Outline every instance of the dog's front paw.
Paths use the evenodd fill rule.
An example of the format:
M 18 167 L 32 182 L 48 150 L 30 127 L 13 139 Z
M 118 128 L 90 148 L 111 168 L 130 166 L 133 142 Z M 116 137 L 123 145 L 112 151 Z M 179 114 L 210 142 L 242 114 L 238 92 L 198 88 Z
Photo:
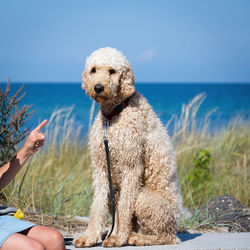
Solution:
M 98 242 L 98 237 L 89 235 L 87 235 L 76 239 L 73 241 L 73 245 L 77 248 L 86 247 L 90 247 L 96 245 Z
M 102 246 L 105 247 L 120 247 L 126 244 L 126 240 L 122 240 L 122 239 L 116 236 L 111 236 L 109 237 L 103 241 Z

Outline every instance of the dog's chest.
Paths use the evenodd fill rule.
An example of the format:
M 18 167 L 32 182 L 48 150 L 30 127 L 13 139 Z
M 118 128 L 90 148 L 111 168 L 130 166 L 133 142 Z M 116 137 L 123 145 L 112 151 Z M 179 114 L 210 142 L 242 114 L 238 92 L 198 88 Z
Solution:
M 125 129 L 118 127 L 114 125 L 112 125 L 106 128 L 106 140 L 108 140 L 109 150 L 111 158 L 116 161 L 120 159 L 121 159 L 121 155 L 123 155 L 128 151 L 130 150 L 134 139 L 134 136 Z M 104 128 L 100 127 L 98 130 L 93 132 L 94 136 L 94 138 L 90 138 L 90 144 L 94 151 L 98 150 L 96 151 L 102 152 L 104 156 L 105 154 L 104 139 Z
M 109 127 L 107 127 L 106 134 L 106 138 L 108 141 L 110 157 L 110 161 L 112 170 L 112 175 L 116 176 L 119 180 L 124 172 L 127 171 L 128 165 L 133 163 L 136 158 L 141 157 L 142 151 L 142 142 L 141 144 L 142 137 L 138 131 L 134 131 L 132 127 L 129 126 L 129 124 L 125 125 L 121 122 L 111 123 Z M 106 155 L 103 136 L 104 134 L 104 128 L 103 124 L 101 120 L 96 120 L 91 130 L 90 143 L 91 150 L 91 154 L 95 160 L 98 158 L 98 165 L 106 166 Z

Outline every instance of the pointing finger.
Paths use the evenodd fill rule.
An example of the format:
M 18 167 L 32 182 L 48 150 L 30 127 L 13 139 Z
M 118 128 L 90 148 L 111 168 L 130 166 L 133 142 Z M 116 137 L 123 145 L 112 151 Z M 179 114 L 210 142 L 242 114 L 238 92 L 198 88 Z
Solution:
M 34 130 L 37 132 L 38 132 L 47 124 L 48 120 L 47 119 L 45 120 L 38 125 Z

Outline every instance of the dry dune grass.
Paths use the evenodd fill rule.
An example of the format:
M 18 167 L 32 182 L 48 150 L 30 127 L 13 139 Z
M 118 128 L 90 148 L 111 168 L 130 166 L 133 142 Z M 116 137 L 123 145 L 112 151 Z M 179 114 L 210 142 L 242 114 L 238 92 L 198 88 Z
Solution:
M 174 130 L 172 138 L 177 157 L 179 181 L 185 205 L 190 208 L 198 207 L 205 204 L 209 200 L 221 194 L 231 194 L 246 206 L 250 207 L 249 194 L 249 176 L 250 136 L 249 117 L 246 121 L 241 117 L 237 117 L 229 123 L 227 127 L 212 130 L 209 117 L 215 110 L 213 110 L 198 124 L 196 115 L 200 106 L 205 99 L 205 93 L 196 96 L 189 104 L 183 106 L 180 116 L 173 116 L 165 127 L 173 126 Z M 86 139 L 82 135 L 82 127 L 78 126 L 76 130 L 75 120 L 72 114 L 72 108 L 65 108 L 54 111 L 46 128 L 47 141 L 46 146 L 27 163 L 26 167 L 18 175 L 3 191 L 8 200 L 9 205 L 21 207 L 25 211 L 29 208 L 40 209 L 45 213 L 55 216 L 66 215 L 77 216 L 87 216 L 92 201 L 91 178 L 91 169 L 88 149 Z M 93 107 L 90 118 L 90 121 L 93 116 Z

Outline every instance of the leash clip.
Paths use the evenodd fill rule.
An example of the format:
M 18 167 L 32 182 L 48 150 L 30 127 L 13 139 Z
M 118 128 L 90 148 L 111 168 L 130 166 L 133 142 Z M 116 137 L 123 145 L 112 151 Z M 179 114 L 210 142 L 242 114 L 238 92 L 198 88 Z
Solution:
M 107 137 L 107 130 L 110 125 L 109 121 L 107 120 L 106 119 L 104 126 L 104 132 L 103 139 L 106 139 Z

